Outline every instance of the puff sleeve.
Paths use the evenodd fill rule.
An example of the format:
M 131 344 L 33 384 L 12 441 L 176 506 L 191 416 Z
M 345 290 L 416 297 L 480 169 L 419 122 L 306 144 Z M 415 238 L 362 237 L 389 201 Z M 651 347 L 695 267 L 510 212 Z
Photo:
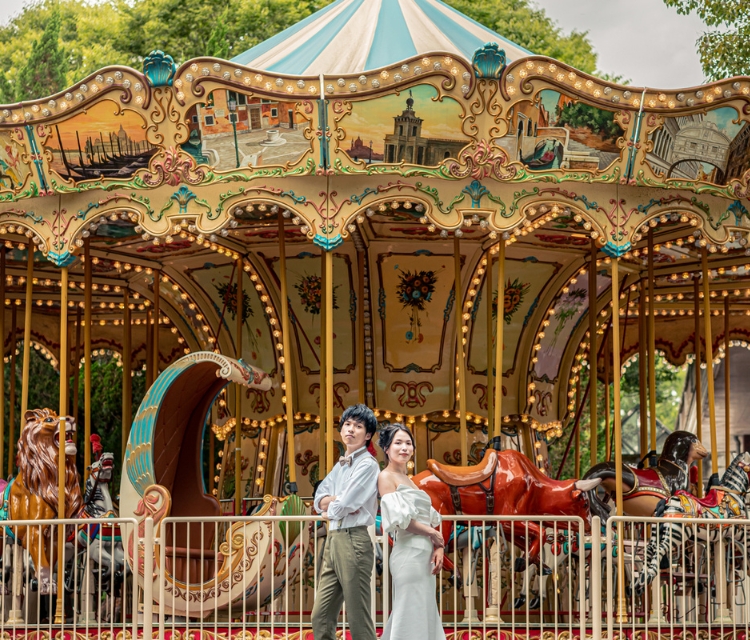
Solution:
M 430 526 L 434 528 L 438 527 L 442 521 L 442 516 L 430 505 Z
M 383 529 L 384 533 L 391 533 L 398 529 L 406 529 L 414 518 L 415 520 L 418 515 L 416 507 L 398 491 L 394 491 L 385 495 L 381 499 L 381 512 Z

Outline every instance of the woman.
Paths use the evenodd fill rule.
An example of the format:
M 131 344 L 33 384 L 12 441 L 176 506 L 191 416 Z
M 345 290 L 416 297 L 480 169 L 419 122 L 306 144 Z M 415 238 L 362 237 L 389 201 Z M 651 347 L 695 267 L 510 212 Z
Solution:
M 407 474 L 407 464 L 414 454 L 414 442 L 412 434 L 406 426 L 396 423 L 385 428 L 380 432 L 379 443 L 385 454 L 388 465 L 379 475 L 378 486 L 381 497 L 381 513 L 384 532 L 395 534 L 395 543 L 390 556 L 390 568 L 393 585 L 393 608 L 380 640 L 446 640 L 436 601 L 436 576 L 442 568 L 444 543 L 441 533 L 435 529 L 440 523 L 440 515 L 432 508 L 429 496 L 416 487 Z

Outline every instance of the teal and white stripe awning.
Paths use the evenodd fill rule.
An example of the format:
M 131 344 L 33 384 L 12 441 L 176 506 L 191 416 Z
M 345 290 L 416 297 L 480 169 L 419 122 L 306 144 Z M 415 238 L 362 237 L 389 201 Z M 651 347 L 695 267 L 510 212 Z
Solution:
M 497 42 L 505 51 L 508 62 L 533 54 L 438 0 L 337 0 L 331 4 L 264 42 L 233 58 L 235 62 L 257 69 L 292 75 L 344 74 L 359 73 L 390 65 L 415 56 L 438 52 L 445 52 L 462 57 L 470 61 L 475 50 L 488 42 Z

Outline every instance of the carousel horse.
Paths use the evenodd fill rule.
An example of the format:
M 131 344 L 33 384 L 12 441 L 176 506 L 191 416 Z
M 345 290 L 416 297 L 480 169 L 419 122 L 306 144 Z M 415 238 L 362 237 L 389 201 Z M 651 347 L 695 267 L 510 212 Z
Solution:
M 443 465 L 434 460 L 427 460 L 428 469 L 412 478 L 416 485 L 430 496 L 433 507 L 442 515 L 555 516 L 580 517 L 587 527 L 591 527 L 587 493 L 599 485 L 601 479 L 556 481 L 546 476 L 528 457 L 514 450 L 498 451 L 488 447 L 480 464 L 469 467 L 462 467 Z M 515 521 L 499 523 L 506 535 L 512 534 L 512 540 L 515 546 L 529 551 L 527 561 L 538 561 L 541 542 L 541 528 L 538 523 Z M 444 521 L 442 527 L 443 538 L 449 540 L 453 523 Z M 521 570 L 527 565 L 523 558 L 517 560 L 517 570 Z
M 626 465 L 622 466 L 623 498 L 623 510 L 625 515 L 634 516 L 653 516 L 658 503 L 680 490 L 687 491 L 691 485 L 690 470 L 692 465 L 706 457 L 708 452 L 695 435 L 685 431 L 675 431 L 668 436 L 656 466 L 648 469 L 639 469 Z M 600 479 L 602 487 L 613 501 L 616 493 L 616 467 L 614 462 L 608 461 L 595 465 L 584 474 L 584 479 Z M 591 511 L 605 522 L 610 518 L 610 511 L 606 504 L 598 497 L 595 490 L 589 494 Z
M 17 444 L 17 458 L 18 474 L 8 484 L 0 484 L 2 495 L 0 520 L 34 520 L 55 519 L 58 514 L 58 491 L 57 480 L 61 422 L 66 423 L 63 442 L 66 465 L 64 514 L 66 518 L 76 517 L 80 511 L 83 501 L 80 490 L 79 478 L 75 463 L 76 449 L 76 423 L 71 416 L 58 417 L 51 409 L 28 410 L 24 416 L 25 424 Z M 52 580 L 51 559 L 46 551 L 55 546 L 51 544 L 53 526 L 5 526 L 5 540 L 13 541 L 13 605 L 9 621 L 21 622 L 21 575 L 22 567 L 20 547 L 27 552 L 36 570 L 40 593 L 46 595 L 56 592 L 56 583 Z
M 643 569 L 634 579 L 633 586 L 636 593 L 642 592 L 647 584 L 651 583 L 657 574 L 663 558 L 672 550 L 678 550 L 686 543 L 698 537 L 708 543 L 718 542 L 723 537 L 732 536 L 734 542 L 742 545 L 745 534 L 745 527 L 725 527 L 715 526 L 708 528 L 708 533 L 698 534 L 695 525 L 685 525 L 679 522 L 683 518 L 697 518 L 709 520 L 742 519 L 747 518 L 747 506 L 746 499 L 750 486 L 750 453 L 744 452 L 734 458 L 722 477 L 719 486 L 715 486 L 702 500 L 685 491 L 679 491 L 668 499 L 663 514 L 664 522 L 652 528 L 651 538 L 646 548 Z
M 102 611 L 97 612 L 95 605 L 95 595 L 100 592 L 111 598 L 116 587 L 115 582 L 121 583 L 125 575 L 125 566 L 124 550 L 118 524 L 83 524 L 78 527 L 78 555 L 82 557 L 83 579 L 78 583 L 83 592 L 82 600 L 86 610 L 81 614 L 84 620 L 94 621 L 96 615 L 101 616 Z M 109 490 L 109 485 L 114 475 L 114 455 L 108 452 L 104 453 L 99 435 L 93 434 L 91 440 L 95 461 L 89 468 L 90 473 L 87 480 L 83 500 L 84 506 L 81 518 L 116 518 L 118 514 Z M 109 612 L 110 607 L 104 607 L 104 612 Z

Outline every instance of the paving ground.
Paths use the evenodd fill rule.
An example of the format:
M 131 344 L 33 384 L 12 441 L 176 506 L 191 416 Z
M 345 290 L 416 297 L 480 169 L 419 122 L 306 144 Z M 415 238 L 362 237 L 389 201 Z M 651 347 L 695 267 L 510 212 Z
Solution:
M 279 129 L 280 137 L 286 141 L 284 145 L 274 146 L 262 146 L 259 142 L 267 140 L 267 130 L 238 133 L 237 140 L 241 166 L 248 166 L 285 164 L 296 160 L 304 154 L 310 147 L 310 142 L 304 138 L 303 130 Z M 206 140 L 204 146 L 210 156 L 212 150 L 218 155 L 219 161 L 215 166 L 220 170 L 227 170 L 236 168 L 236 154 L 233 134 L 229 133 Z M 259 162 L 254 159 L 259 154 Z

